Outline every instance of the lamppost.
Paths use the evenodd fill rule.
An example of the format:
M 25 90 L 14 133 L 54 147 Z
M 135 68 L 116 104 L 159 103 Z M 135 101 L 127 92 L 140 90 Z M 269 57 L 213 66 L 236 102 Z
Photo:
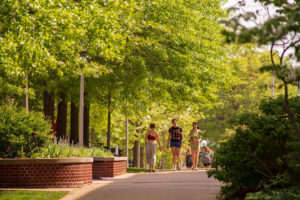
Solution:
M 125 122 L 126 136 L 126 151 L 127 163 L 127 167 L 129 167 L 129 159 L 128 144 L 128 106 L 127 97 L 126 99 L 126 118 Z
M 274 95 L 275 81 L 274 73 L 272 73 L 271 82 L 271 98 L 274 99 L 275 98 Z
M 84 135 L 83 137 L 84 131 L 84 75 L 82 72 L 80 80 L 80 119 L 79 128 L 80 126 L 79 133 L 79 146 L 83 147 L 83 139 Z
M 27 114 L 29 111 L 29 85 L 28 76 L 28 72 L 26 72 L 25 77 L 26 84 L 25 97 L 25 108 Z
M 79 111 L 80 115 L 79 124 L 79 146 L 83 147 L 84 130 L 84 74 L 82 71 L 80 78 L 80 107 Z M 86 51 L 82 51 L 81 53 L 80 51 L 80 56 L 83 61 L 83 63 L 86 63 L 87 59 L 86 58 Z

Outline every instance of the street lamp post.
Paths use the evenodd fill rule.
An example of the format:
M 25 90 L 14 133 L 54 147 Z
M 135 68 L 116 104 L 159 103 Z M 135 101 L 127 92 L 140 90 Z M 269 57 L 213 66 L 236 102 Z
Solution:
M 165 163 L 165 132 L 164 131 L 162 132 L 163 136 L 163 148 L 162 161 L 162 169 L 164 169 L 165 165 L 164 167 Z
M 271 86 L 271 98 L 274 99 L 274 94 L 275 82 L 274 73 L 272 73 Z
M 79 136 L 79 146 L 83 146 L 83 140 L 84 124 L 84 75 L 82 72 L 80 80 L 80 120 L 79 127 L 80 125 Z
M 27 114 L 29 111 L 29 85 L 28 76 L 28 72 L 26 72 L 25 77 L 26 84 L 26 88 L 25 91 L 26 89 L 25 94 L 25 108 Z
M 126 119 L 125 123 L 126 133 L 126 150 L 127 164 L 127 168 L 129 165 L 129 159 L 128 144 L 128 103 L 126 98 Z

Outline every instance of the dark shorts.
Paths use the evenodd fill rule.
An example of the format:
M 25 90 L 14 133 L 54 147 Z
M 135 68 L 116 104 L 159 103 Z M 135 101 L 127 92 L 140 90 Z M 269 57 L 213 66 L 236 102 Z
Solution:
M 180 148 L 181 145 L 181 141 L 172 141 L 171 139 L 170 143 L 170 147 L 175 147 Z

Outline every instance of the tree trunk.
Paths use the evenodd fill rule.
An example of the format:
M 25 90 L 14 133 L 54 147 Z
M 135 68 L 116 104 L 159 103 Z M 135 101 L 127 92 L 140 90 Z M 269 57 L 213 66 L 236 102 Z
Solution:
M 54 94 L 53 92 L 49 92 L 46 90 L 44 90 L 43 95 L 43 111 L 46 118 L 49 119 L 53 127 L 54 121 Z
M 71 106 L 71 122 L 70 139 L 70 144 L 78 144 L 79 140 L 79 110 L 78 106 L 74 103 L 72 101 Z
M 133 158 L 133 167 L 141 168 L 140 167 L 140 141 L 138 140 L 134 142 L 134 146 L 133 155 L 134 153 Z
M 140 146 L 140 168 L 144 168 L 145 167 L 144 164 L 144 154 L 145 150 L 144 146 Z
M 95 137 L 96 135 L 94 127 L 92 127 L 91 134 L 91 145 L 94 146 L 95 144 Z
M 288 85 L 285 81 L 284 83 L 285 93 L 284 100 L 285 106 L 285 110 L 288 115 L 289 120 L 292 126 L 293 127 L 297 137 L 298 137 L 299 141 L 300 139 L 300 132 L 295 119 L 294 114 L 290 109 L 289 107 L 288 96 Z
M 89 119 L 90 121 L 89 117 L 89 113 L 90 107 L 89 102 L 88 104 L 85 100 L 84 105 L 85 103 L 84 108 L 84 140 L 83 142 L 85 147 L 89 147 Z
M 60 97 L 61 99 L 58 105 L 57 118 L 57 137 L 58 141 L 61 140 L 65 139 L 66 137 L 67 119 L 67 103 L 66 98 L 64 93 L 60 93 Z
M 108 98 L 108 122 L 107 137 L 107 147 L 110 152 L 111 144 L 110 145 L 111 138 L 111 94 L 109 91 Z

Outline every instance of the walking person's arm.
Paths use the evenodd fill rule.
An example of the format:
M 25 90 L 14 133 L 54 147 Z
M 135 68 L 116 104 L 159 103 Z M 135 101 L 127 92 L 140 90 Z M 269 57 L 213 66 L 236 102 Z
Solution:
M 181 140 L 180 149 L 182 147 L 184 136 L 182 130 L 181 132 Z
M 192 135 L 192 131 L 194 130 L 191 130 L 189 136 L 189 141 L 191 145 L 194 141 Z
M 148 142 L 148 138 L 147 137 L 149 132 L 148 131 L 145 135 L 145 144 L 149 143 Z
M 171 136 L 169 131 L 167 144 L 167 149 L 169 149 Z
M 208 147 L 207 148 L 212 155 L 213 156 L 214 156 L 214 152 Z

